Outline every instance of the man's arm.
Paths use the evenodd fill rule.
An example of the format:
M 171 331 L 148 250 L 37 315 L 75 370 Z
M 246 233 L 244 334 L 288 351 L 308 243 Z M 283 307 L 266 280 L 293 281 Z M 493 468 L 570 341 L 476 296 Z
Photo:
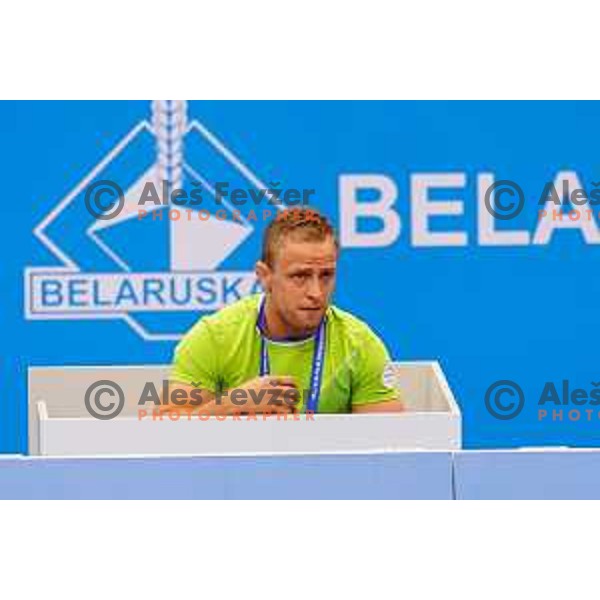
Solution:
M 209 413 L 213 410 L 212 414 L 224 414 L 214 412 L 214 408 L 216 397 L 213 393 L 206 389 L 202 389 L 195 386 L 177 381 L 169 381 L 168 388 L 168 398 L 164 398 L 164 391 L 161 397 L 161 412 L 168 412 L 172 411 L 183 412 L 187 412 L 191 411 L 197 414 Z
M 359 405 L 354 405 L 352 408 L 352 413 L 396 413 L 405 411 L 405 407 L 401 400 L 397 399 L 391 399 L 389 400 L 375 403 Z

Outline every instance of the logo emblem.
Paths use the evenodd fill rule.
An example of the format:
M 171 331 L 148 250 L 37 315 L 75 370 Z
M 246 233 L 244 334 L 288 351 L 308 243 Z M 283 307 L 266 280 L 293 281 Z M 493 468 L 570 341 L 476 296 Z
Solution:
M 385 387 L 396 388 L 397 386 L 397 377 L 395 369 L 394 364 L 389 361 L 385 366 L 383 371 L 382 378 L 382 382 Z
M 178 340 L 202 312 L 210 312 L 260 289 L 253 270 L 254 261 L 259 254 L 265 219 L 249 221 L 243 207 L 233 206 L 224 198 L 217 207 L 227 214 L 223 219 L 199 219 L 195 208 L 173 204 L 168 194 L 165 204 L 139 205 L 149 181 L 160 191 L 166 184 L 171 191 L 192 186 L 202 191 L 203 204 L 197 208 L 214 208 L 216 182 L 226 182 L 249 189 L 264 189 L 268 187 L 238 155 L 198 120 L 189 119 L 186 101 L 152 101 L 151 117 L 136 124 L 112 149 L 42 220 L 33 233 L 54 259 L 48 266 L 30 266 L 25 271 L 25 315 L 27 319 L 121 319 L 146 341 Z M 268 205 L 274 217 L 284 207 Z M 148 215 L 140 218 L 140 208 Z

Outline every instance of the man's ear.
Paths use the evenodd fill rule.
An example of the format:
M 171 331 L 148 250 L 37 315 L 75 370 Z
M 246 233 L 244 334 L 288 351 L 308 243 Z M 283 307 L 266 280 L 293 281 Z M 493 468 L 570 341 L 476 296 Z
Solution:
M 261 285 L 265 292 L 270 292 L 271 285 L 272 271 L 270 267 L 264 262 L 259 260 L 255 265 L 255 273 Z

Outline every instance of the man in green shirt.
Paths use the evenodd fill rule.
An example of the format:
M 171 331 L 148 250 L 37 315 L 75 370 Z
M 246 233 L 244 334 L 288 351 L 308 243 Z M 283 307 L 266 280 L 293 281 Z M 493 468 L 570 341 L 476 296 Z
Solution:
M 263 255 L 254 268 L 265 293 L 246 297 L 197 322 L 176 347 L 170 379 L 179 396 L 188 398 L 187 405 L 215 415 L 257 413 L 332 413 L 397 412 L 404 409 L 397 390 L 391 383 L 393 373 L 388 352 L 379 338 L 363 321 L 329 303 L 334 287 L 339 247 L 333 229 L 326 219 L 313 209 L 290 209 L 282 212 L 267 227 L 263 241 Z

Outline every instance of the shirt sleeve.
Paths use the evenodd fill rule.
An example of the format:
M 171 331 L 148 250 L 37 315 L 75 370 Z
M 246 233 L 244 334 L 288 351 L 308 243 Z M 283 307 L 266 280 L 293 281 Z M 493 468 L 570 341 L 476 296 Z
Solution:
M 170 380 L 176 382 L 183 383 L 216 392 L 219 380 L 219 374 L 217 366 L 217 348 L 209 324 L 202 318 L 188 332 L 176 347 L 170 374 Z
M 387 381 L 389 372 L 390 356 L 383 342 L 371 329 L 367 327 L 364 335 L 361 335 L 357 353 L 358 358 L 352 385 L 351 404 L 354 406 L 379 403 L 400 398 L 400 392 Z

